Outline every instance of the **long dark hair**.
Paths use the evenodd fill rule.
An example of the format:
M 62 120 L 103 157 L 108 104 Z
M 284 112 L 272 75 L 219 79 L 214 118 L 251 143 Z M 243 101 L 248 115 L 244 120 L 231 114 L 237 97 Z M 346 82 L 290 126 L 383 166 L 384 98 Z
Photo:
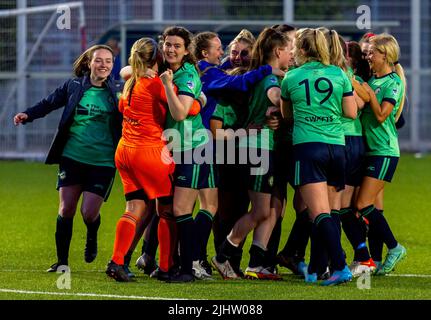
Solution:
M 184 40 L 184 44 L 186 49 L 189 53 L 183 57 L 183 59 L 182 63 L 188 62 L 194 65 L 197 63 L 196 59 L 194 55 L 194 51 L 192 45 L 193 34 L 190 31 L 183 27 L 177 26 L 172 26 L 174 27 L 169 27 L 165 29 L 162 35 L 162 40 L 165 41 L 166 37 L 169 36 L 177 36 L 183 39 Z
M 356 75 L 360 76 L 366 83 L 371 77 L 371 72 L 370 67 L 368 61 L 364 57 L 360 46 L 358 42 L 353 41 L 349 41 L 345 43 L 346 47 L 346 58 L 350 58 L 351 62 L 351 67 Z

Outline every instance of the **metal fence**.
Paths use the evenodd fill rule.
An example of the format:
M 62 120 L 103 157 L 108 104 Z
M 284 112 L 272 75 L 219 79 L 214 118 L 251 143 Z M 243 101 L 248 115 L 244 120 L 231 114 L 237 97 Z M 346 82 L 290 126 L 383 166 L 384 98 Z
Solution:
M 48 5 L 70 3 L 66 1 L 32 0 L 3 0 L 0 4 L 0 94 L 1 98 L 0 111 L 0 157 L 5 158 L 21 157 L 42 159 L 48 148 L 62 111 L 57 111 L 29 125 L 15 128 L 12 123 L 13 115 L 40 100 L 71 76 L 72 63 L 81 52 L 83 41 L 89 46 L 106 39 L 109 34 L 124 36 L 123 49 L 131 44 L 126 41 L 132 32 L 142 35 L 158 33 L 168 24 L 182 24 L 197 31 L 212 30 L 219 32 L 226 44 L 234 33 L 245 27 L 258 32 L 263 26 L 286 22 L 299 27 L 325 25 L 336 29 L 348 39 L 358 40 L 359 36 L 368 30 L 359 30 L 355 22 L 361 14 L 356 11 L 360 5 L 369 6 L 371 15 L 371 31 L 379 33 L 384 31 L 392 33 L 399 41 L 402 53 L 400 61 L 407 72 L 409 105 L 405 113 L 407 124 L 400 132 L 400 144 L 405 151 L 431 151 L 431 110 L 429 106 L 431 82 L 431 4 L 424 0 L 329 0 L 325 1 L 311 0 L 281 0 L 277 1 L 237 0 L 139 0 L 117 1 L 87 0 L 82 2 L 84 11 L 74 8 L 70 11 L 70 29 L 59 29 L 55 22 L 61 15 L 54 10 L 38 13 L 5 16 L 5 12 L 19 7 L 32 8 Z M 83 12 L 85 13 L 85 34 L 80 26 Z M 123 53 L 123 62 L 126 58 L 127 49 Z

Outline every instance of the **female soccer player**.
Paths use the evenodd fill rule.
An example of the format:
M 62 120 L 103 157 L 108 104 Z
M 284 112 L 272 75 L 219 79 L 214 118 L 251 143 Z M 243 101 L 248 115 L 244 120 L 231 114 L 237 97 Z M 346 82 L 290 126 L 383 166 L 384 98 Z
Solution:
M 213 215 L 217 209 L 216 177 L 211 157 L 209 162 L 205 160 L 206 145 L 209 139 L 200 114 L 193 116 L 187 116 L 194 99 L 198 98 L 201 92 L 202 84 L 194 64 L 195 59 L 191 50 L 192 35 L 188 30 L 182 27 L 170 27 L 163 32 L 163 49 L 165 60 L 168 65 L 168 70 L 161 75 L 166 91 L 168 100 L 170 113 L 167 119 L 166 127 L 170 129 L 172 139 L 169 144 L 174 154 L 174 159 L 178 159 L 175 170 L 174 215 L 177 223 L 178 231 L 180 258 L 180 273 L 171 277 L 169 282 L 187 282 L 195 280 L 192 271 L 195 242 L 201 243 L 211 229 Z M 192 213 L 198 194 L 200 201 L 200 209 L 196 218 L 196 224 L 193 218 Z M 178 88 L 178 98 L 174 93 L 172 86 L 173 82 Z
M 223 243 L 216 257 L 212 259 L 213 264 L 219 272 L 223 278 L 238 278 L 229 261 L 229 260 L 239 249 L 240 244 L 250 231 L 254 229 L 253 243 L 250 252 L 250 261 L 245 273 L 247 277 L 259 279 L 279 279 L 280 277 L 270 272 L 263 267 L 266 248 L 275 222 L 275 217 L 271 217 L 270 204 L 274 178 L 273 173 L 272 151 L 274 146 L 273 135 L 273 130 L 266 128 L 253 136 L 241 138 L 239 143 L 240 153 L 245 152 L 249 154 L 261 155 L 264 159 L 264 165 L 262 162 L 260 168 L 253 167 L 251 163 L 247 166 L 250 170 L 248 177 L 249 194 L 251 202 L 251 209 L 249 213 L 243 216 L 237 221 L 232 230 Z M 283 69 L 287 67 L 290 59 L 289 41 L 287 36 L 282 33 L 270 28 L 266 28 L 260 34 L 253 48 L 250 69 L 255 69 L 265 64 L 269 64 L 273 67 Z M 276 76 L 271 75 L 266 77 L 254 88 L 249 106 L 249 114 L 245 125 L 252 123 L 263 125 L 265 124 L 267 112 L 280 107 L 280 90 L 279 81 Z
M 306 266 L 304 262 L 305 252 L 311 230 L 311 224 L 309 220 L 307 209 L 301 198 L 299 191 L 295 189 L 293 200 L 293 207 L 296 214 L 296 218 L 284 247 L 278 255 L 277 253 L 281 235 L 282 221 L 284 216 L 286 204 L 287 183 L 289 182 L 293 188 L 293 171 L 294 165 L 292 147 L 292 126 L 281 120 L 281 113 L 275 117 L 273 114 L 268 117 L 269 121 L 280 120 L 276 123 L 275 141 L 274 160 L 275 164 L 274 193 L 271 202 L 271 210 L 275 211 L 277 221 L 272 232 L 268 245 L 267 268 L 276 272 L 275 264 L 277 263 L 289 269 L 295 274 L 301 274 L 301 270 Z M 296 30 L 293 26 L 283 24 L 271 26 L 282 33 L 286 33 L 291 41 L 295 36 Z M 288 66 L 288 70 L 295 69 L 295 63 L 293 54 Z
M 337 223 L 338 228 L 341 237 L 341 221 L 343 229 L 355 252 L 354 260 L 350 268 L 354 276 L 359 276 L 365 271 L 372 273 L 376 266 L 371 258 L 366 245 L 366 236 L 364 227 L 362 221 L 357 219 L 352 200 L 354 195 L 355 187 L 359 187 L 363 177 L 364 145 L 362 135 L 362 127 L 359 118 L 353 119 L 342 117 L 341 120 L 345 137 L 346 163 L 345 181 L 346 183 L 345 189 L 341 191 L 341 210 L 332 210 L 331 214 Z M 339 36 L 335 30 L 331 30 L 324 28 L 319 28 L 325 35 L 330 53 L 330 61 L 332 65 L 339 66 L 348 76 L 355 90 L 354 95 L 359 114 L 364 105 L 364 101 L 368 102 L 370 98 L 366 90 L 354 76 L 353 70 L 348 66 L 348 62 L 346 58 L 346 44 L 343 38 Z
M 116 152 L 116 164 L 122 180 L 126 202 L 126 211 L 118 221 L 112 259 L 107 267 L 106 274 L 118 281 L 128 281 L 129 279 L 123 268 L 124 258 L 132 242 L 135 235 L 137 221 L 141 219 L 149 201 L 157 198 L 157 211 L 161 214 L 172 212 L 172 194 L 171 175 L 174 169 L 174 163 L 167 164 L 162 160 L 170 158 L 165 149 L 166 142 L 162 140 L 162 134 L 166 117 L 166 107 L 167 100 L 161 80 L 157 76 L 153 79 L 144 77 L 148 68 L 158 72 L 158 65 L 163 62 L 162 55 L 157 48 L 157 43 L 151 38 L 141 38 L 135 42 L 131 50 L 130 62 L 133 72 L 132 77 L 126 82 L 119 108 L 124 117 L 123 124 L 123 134 Z
M 222 62 L 221 69 L 225 70 L 229 70 L 238 67 L 249 67 L 252 47 L 256 40 L 252 33 L 246 29 L 242 29 L 238 35 L 232 40 L 228 46 L 228 50 L 229 54 L 226 60 Z
M 308 209 L 310 217 L 313 221 L 313 226 L 311 246 L 311 259 L 313 259 L 313 246 L 320 245 L 327 251 L 334 271 L 331 277 L 321 284 L 325 285 L 333 285 L 351 280 L 351 273 L 345 262 L 336 225 L 330 214 L 331 209 L 340 209 L 340 194 L 336 192 L 344 188 L 344 167 L 345 163 L 344 136 L 340 119 L 342 115 L 355 119 L 357 111 L 350 82 L 346 75 L 340 68 L 329 64 L 329 51 L 324 34 L 319 30 L 306 28 L 300 30 L 296 33 L 293 52 L 298 68 L 288 72 L 282 83 L 282 110 L 283 116 L 294 121 L 293 138 L 295 166 L 295 182 Z M 309 268 L 306 282 L 317 282 L 317 277 L 316 271 Z
M 102 205 L 108 198 L 111 189 L 115 174 L 114 156 L 116 147 L 121 135 L 121 116 L 117 108 L 117 94 L 120 89 L 114 82 L 110 75 L 113 67 L 113 54 L 111 49 L 104 45 L 95 45 L 83 52 L 74 63 L 74 73 L 76 77 L 67 81 L 46 98 L 42 100 L 34 106 L 14 116 L 15 125 L 27 123 L 43 117 L 54 110 L 65 107 L 55 136 L 46 160 L 47 164 L 59 163 L 59 169 L 57 187 L 59 191 L 60 202 L 57 220 L 55 237 L 57 254 L 57 261 L 46 271 L 55 273 L 60 265 L 68 265 L 69 248 L 72 236 L 73 220 L 79 200 L 82 194 L 81 214 L 87 227 L 87 238 L 85 250 L 85 261 L 89 263 L 95 259 L 97 254 L 97 232 L 100 225 L 100 209 Z
M 366 59 L 368 58 L 370 42 L 370 39 L 376 35 L 377 34 L 375 34 L 371 32 L 367 32 L 369 33 L 365 33 L 361 38 L 359 42 L 364 58 Z
M 391 183 L 400 155 L 396 128 L 395 124 L 402 111 L 405 98 L 405 78 L 403 68 L 398 62 L 400 51 L 398 43 L 394 37 L 388 34 L 382 34 L 371 37 L 368 58 L 374 74 L 366 87 L 371 97 L 370 106 L 363 110 L 362 121 L 366 142 L 366 172 L 358 194 L 357 205 L 360 215 L 368 220 L 370 230 L 381 238 L 388 248 L 388 252 L 384 262 L 377 270 L 377 274 L 382 275 L 390 273 L 398 262 L 406 256 L 406 250 L 395 238 L 385 218 L 375 206 L 377 195 L 384 190 L 385 181 Z
M 223 53 L 221 41 L 216 33 L 210 32 L 201 32 L 194 36 L 193 42 L 194 48 L 194 53 L 198 60 L 198 66 L 201 76 L 201 80 L 203 85 L 202 89 L 207 98 L 207 103 L 201 112 L 203 123 L 206 128 L 210 128 L 209 124 L 209 120 L 215 109 L 220 92 L 215 91 L 209 92 L 209 88 L 214 81 L 223 82 L 222 86 L 224 93 L 228 89 L 230 93 L 235 92 L 235 95 L 240 96 L 251 89 L 254 85 L 272 72 L 276 74 L 282 72 L 267 65 L 262 66 L 255 70 L 252 70 L 244 74 L 240 73 L 233 75 L 227 73 L 218 66 Z M 202 247 L 195 260 L 199 260 L 201 264 L 208 265 L 206 261 L 206 246 L 208 239 L 209 233 L 202 245 Z M 219 202 L 223 202 L 221 210 L 229 206 L 233 207 L 232 202 L 227 199 L 232 193 L 231 191 L 228 196 L 222 189 L 219 195 Z M 223 216 L 221 220 L 226 219 L 225 211 L 221 212 L 219 207 L 219 216 L 216 221 L 219 222 L 220 215 Z M 223 170 L 228 167 L 220 164 L 217 169 Z M 215 242 L 220 238 L 216 230 Z M 227 172 L 219 173 L 225 178 Z M 211 273 L 211 268 L 207 269 L 207 273 Z M 230 175 L 231 170 L 227 169 Z M 217 222 L 216 228 L 220 225 Z M 224 182 L 222 186 L 227 186 Z M 223 234 L 223 239 L 227 235 Z M 194 261 L 194 266 L 198 263 Z M 246 202 L 241 199 L 240 202 Z M 212 149 L 215 150 L 215 145 Z M 233 200 L 238 202 L 238 199 Z
M 359 117 L 362 111 L 363 102 L 369 102 L 370 98 L 368 93 L 362 85 L 364 82 L 362 76 L 369 80 L 370 71 L 369 64 L 364 58 L 360 46 L 356 41 L 345 42 L 345 52 L 348 68 L 347 72 L 355 89 L 355 96 L 358 106 L 358 118 L 354 120 L 343 118 L 343 124 L 346 140 L 346 187 L 342 195 L 342 204 L 340 212 L 340 218 L 342 222 L 342 227 L 354 249 L 354 256 L 350 269 L 354 277 L 359 276 L 365 272 L 371 273 L 375 271 L 376 265 L 369 253 L 366 244 L 366 226 L 363 219 L 358 219 L 355 207 L 356 196 L 363 178 L 365 166 L 365 146 L 362 127 Z
M 143 220 L 144 211 L 146 214 L 147 225 L 151 217 L 150 201 L 156 200 L 156 210 L 163 219 L 159 224 L 160 240 L 160 267 L 167 271 L 173 262 L 169 261 L 171 248 L 175 247 L 175 237 L 168 226 L 163 223 L 164 217 L 172 215 L 172 189 L 171 176 L 174 169 L 174 165 L 166 148 L 166 143 L 162 138 L 167 112 L 167 100 L 164 87 L 157 74 L 159 66 L 163 63 L 163 56 L 156 42 L 150 38 L 141 38 L 135 42 L 131 50 L 129 60 L 132 72 L 130 79 L 126 82 L 119 107 L 124 116 L 122 138 L 118 146 L 116 154 L 116 165 L 121 175 L 126 201 L 126 211 L 118 221 L 112 259 L 108 265 L 106 273 L 118 281 L 128 281 L 123 269 L 124 258 L 134 239 L 138 223 Z M 155 74 L 154 78 L 148 77 L 149 69 Z

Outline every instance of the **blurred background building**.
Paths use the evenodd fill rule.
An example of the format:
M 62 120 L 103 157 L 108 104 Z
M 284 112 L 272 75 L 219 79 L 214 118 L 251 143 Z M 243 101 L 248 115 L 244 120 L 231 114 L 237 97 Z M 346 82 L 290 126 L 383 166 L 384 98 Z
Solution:
M 0 8 L 0 158 L 21 158 L 43 159 L 57 126 L 61 110 L 54 112 L 45 118 L 26 126 L 14 127 L 12 121 L 13 115 L 40 100 L 71 76 L 72 63 L 83 49 L 97 43 L 116 40 L 122 49 L 118 58 L 124 64 L 127 59 L 127 52 L 134 40 L 143 36 L 156 36 L 168 25 L 176 24 L 188 27 L 192 31 L 212 30 L 219 33 L 224 44 L 228 43 L 241 28 L 249 28 L 257 35 L 263 27 L 285 22 L 298 27 L 323 25 L 335 29 L 348 40 L 358 40 L 364 32 L 389 32 L 397 38 L 401 47 L 401 62 L 407 73 L 409 106 L 405 113 L 407 124 L 400 132 L 401 148 L 406 151 L 422 152 L 431 151 L 431 52 L 431 5 L 429 0 L 273 0 L 266 1 L 256 0 L 111 0 L 60 1 L 40 0 L 1 0 Z M 367 5 L 371 10 L 371 30 L 358 29 L 356 22 L 363 12 L 357 13 L 357 7 Z M 59 29 L 57 23 L 64 11 L 57 12 L 57 5 L 70 5 L 70 29 Z M 47 8 L 37 13 L 30 13 L 31 8 Z

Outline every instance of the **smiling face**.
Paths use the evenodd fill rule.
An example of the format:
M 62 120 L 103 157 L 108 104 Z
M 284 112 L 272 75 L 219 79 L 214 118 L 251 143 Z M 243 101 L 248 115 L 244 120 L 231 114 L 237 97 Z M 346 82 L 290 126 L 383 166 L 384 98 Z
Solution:
M 94 51 L 92 58 L 90 62 L 89 67 L 91 72 L 90 76 L 93 81 L 99 82 L 103 82 L 110 74 L 112 70 L 113 66 L 113 57 L 112 53 L 108 50 L 104 49 L 99 49 Z
M 166 36 L 163 45 L 163 52 L 165 60 L 169 65 L 172 70 L 175 71 L 181 67 L 183 60 L 184 56 L 188 55 L 189 51 L 185 48 L 185 44 L 184 39 L 178 36 Z
M 361 48 L 363 55 L 365 59 L 369 59 L 368 58 L 370 43 L 365 42 L 361 44 Z
M 243 41 L 241 41 L 234 43 L 231 47 L 230 54 L 229 58 L 234 68 L 235 67 L 244 66 L 248 66 L 249 62 L 250 62 L 251 48 L 249 44 Z
M 203 50 L 203 54 L 207 62 L 218 65 L 221 61 L 221 59 L 224 53 L 222 46 L 221 40 L 217 37 L 215 37 L 208 41 L 209 45 L 207 49 Z
M 377 72 L 381 70 L 387 65 L 386 56 L 385 54 L 381 52 L 371 44 L 369 47 L 368 56 L 367 54 L 367 59 L 370 65 L 371 69 Z

